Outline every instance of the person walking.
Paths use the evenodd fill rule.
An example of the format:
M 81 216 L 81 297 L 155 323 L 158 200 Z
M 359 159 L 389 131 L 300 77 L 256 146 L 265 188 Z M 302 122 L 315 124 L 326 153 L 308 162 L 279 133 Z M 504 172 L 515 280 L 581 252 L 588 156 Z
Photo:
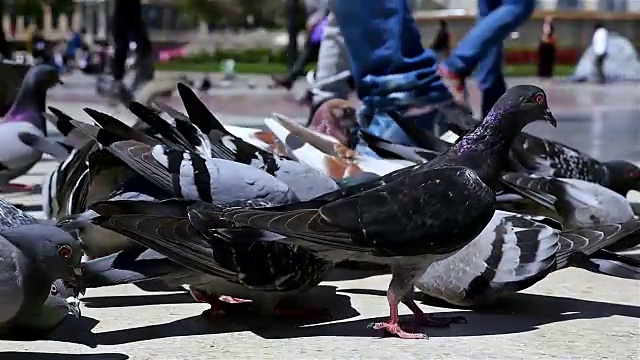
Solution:
M 503 63 L 503 41 L 532 15 L 535 7 L 535 0 L 478 0 L 478 22 L 457 45 L 449 58 L 442 62 L 440 69 L 442 75 L 453 90 L 455 99 L 465 102 L 466 94 L 465 80 L 475 71 L 477 81 L 482 94 L 482 117 L 486 116 L 494 104 L 507 91 L 502 67 Z
M 141 87 L 143 83 L 151 81 L 154 77 L 154 63 L 151 51 L 151 43 L 144 22 L 142 15 L 141 0 L 115 0 L 114 8 L 112 16 L 112 35 L 114 43 L 114 55 L 110 67 L 112 73 L 113 79 L 109 93 L 113 105 L 120 101 L 126 103 L 130 102 L 133 98 L 131 91 L 123 83 L 126 61 L 130 46 L 131 41 L 136 42 L 136 62 L 134 66 L 136 71 L 132 86 L 132 90 Z
M 538 49 L 538 59 L 537 76 L 543 79 L 552 79 L 556 53 L 556 37 L 553 24 L 553 16 L 546 16 L 544 20 L 541 39 Z
M 604 69 L 604 63 L 606 59 L 607 55 L 607 50 L 609 33 L 608 31 L 602 22 L 597 22 L 594 27 L 594 33 L 592 39 L 592 46 L 595 57 L 594 61 L 594 65 L 596 74 L 596 81 L 600 84 L 604 84 L 606 79 Z
M 328 4 L 326 0 L 305 0 L 305 7 L 307 11 L 307 21 L 305 25 L 305 30 L 307 35 L 303 49 L 301 53 L 287 74 L 279 75 L 273 75 L 272 79 L 275 85 L 283 87 L 290 90 L 297 79 L 305 74 L 305 66 L 311 62 L 318 58 L 320 44 L 327 21 L 328 10 L 327 9 Z

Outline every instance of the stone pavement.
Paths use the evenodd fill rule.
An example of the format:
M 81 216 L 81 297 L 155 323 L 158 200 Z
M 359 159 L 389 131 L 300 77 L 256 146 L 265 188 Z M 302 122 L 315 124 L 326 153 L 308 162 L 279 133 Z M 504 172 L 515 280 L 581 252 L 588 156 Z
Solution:
M 456 315 L 464 314 L 470 322 L 445 329 L 428 329 L 430 340 L 379 339 L 380 333 L 367 328 L 368 323 L 380 320 L 388 315 L 385 292 L 390 276 L 373 276 L 358 280 L 328 281 L 306 297 L 310 303 L 330 307 L 333 320 L 322 322 L 294 322 L 251 317 L 213 319 L 202 317 L 200 313 L 208 307 L 193 301 L 188 294 L 178 292 L 148 292 L 131 285 L 89 290 L 83 299 L 82 320 L 69 319 L 46 340 L 26 341 L 0 341 L 0 360 L 27 359 L 182 359 L 439 359 L 640 359 L 640 286 L 637 282 L 594 275 L 583 270 L 567 269 L 553 274 L 525 292 L 505 299 L 491 308 L 474 312 L 421 305 L 425 311 Z M 559 84 L 549 88 L 552 110 L 559 108 L 560 122 L 558 129 L 535 125 L 533 132 L 554 137 L 601 157 L 640 160 L 638 114 L 640 92 L 631 93 L 632 87 L 604 88 Z M 223 92 L 205 99 L 223 121 L 236 124 L 259 126 L 261 118 L 274 107 L 285 107 L 284 92 L 236 89 L 234 97 Z M 51 104 L 80 119 L 89 119 L 80 111 L 83 106 L 95 107 L 130 122 L 134 120 L 125 110 L 105 107 L 95 96 L 89 101 L 75 93 L 88 97 L 92 90 L 90 82 L 75 77 L 65 83 L 70 87 L 53 91 Z M 45 159 L 19 181 L 37 185 L 55 165 L 51 159 Z M 30 206 L 34 215 L 39 215 L 40 195 L 7 195 L 8 200 Z M 401 306 L 402 314 L 408 314 L 407 309 Z M 68 85 L 78 83 L 77 89 Z

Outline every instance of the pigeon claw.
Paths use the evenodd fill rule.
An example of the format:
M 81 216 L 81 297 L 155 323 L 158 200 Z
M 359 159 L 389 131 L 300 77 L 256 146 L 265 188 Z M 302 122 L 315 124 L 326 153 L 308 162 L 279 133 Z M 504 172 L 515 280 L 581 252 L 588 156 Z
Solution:
M 400 326 L 400 324 L 396 322 L 389 321 L 387 322 L 372 323 L 367 327 L 377 330 L 384 330 L 387 334 L 395 335 L 402 339 L 429 339 L 428 335 L 421 333 L 412 333 L 404 331 Z

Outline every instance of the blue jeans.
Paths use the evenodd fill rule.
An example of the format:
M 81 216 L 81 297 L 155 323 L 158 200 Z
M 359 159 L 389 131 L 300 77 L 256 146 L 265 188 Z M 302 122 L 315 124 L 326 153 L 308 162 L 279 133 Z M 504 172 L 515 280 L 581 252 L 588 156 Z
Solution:
M 535 0 L 478 0 L 478 22 L 457 45 L 452 54 L 444 63 L 448 69 L 463 77 L 468 77 L 475 69 L 479 88 L 483 93 L 482 105 L 483 117 L 487 114 L 493 105 L 506 90 L 506 85 L 502 69 L 503 57 L 503 42 L 510 33 L 514 31 L 530 17 L 535 7 Z
M 421 37 L 406 0 L 334 0 L 330 7 L 336 17 L 351 59 L 352 73 L 356 83 L 358 94 L 365 107 L 361 113 L 371 115 L 361 117 L 361 124 L 374 134 L 395 142 L 409 143 L 407 136 L 399 128 L 384 112 L 393 110 L 401 113 L 414 106 L 421 106 L 451 100 L 451 95 L 441 80 L 437 71 L 436 54 L 430 49 L 424 49 L 421 43 Z M 433 114 L 417 116 L 413 119 L 423 128 L 433 128 Z

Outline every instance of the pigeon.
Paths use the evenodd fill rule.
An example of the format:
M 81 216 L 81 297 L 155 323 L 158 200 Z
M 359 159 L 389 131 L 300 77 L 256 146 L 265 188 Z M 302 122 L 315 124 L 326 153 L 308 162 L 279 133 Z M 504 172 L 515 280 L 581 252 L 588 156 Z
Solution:
M 21 84 L 25 76 L 31 67 L 30 65 L 14 62 L 10 62 L 5 60 L 5 61 L 0 62 L 0 71 L 3 75 L 0 79 L 0 116 L 4 116 L 11 107 L 19 90 Z
M 325 135 L 331 136 L 350 149 L 354 149 L 358 142 L 358 134 L 359 128 L 356 111 L 349 101 L 341 99 L 331 99 L 322 104 L 317 110 L 308 126 L 312 130 Z
M 13 179 L 24 174 L 40 160 L 43 153 L 22 143 L 17 134 L 23 132 L 46 136 L 46 122 L 42 113 L 45 111 L 45 106 L 47 90 L 60 82 L 57 71 L 53 66 L 43 64 L 31 67 L 26 75 L 18 93 L 15 101 L 0 123 L 0 141 L 4 144 L 3 149 L 0 153 L 0 189 L 23 191 L 31 190 L 30 186 L 8 183 Z
M 277 156 L 261 149 L 230 133 L 199 99 L 193 91 L 183 84 L 178 84 L 178 91 L 183 102 L 188 115 L 188 119 L 205 134 L 211 139 L 213 157 L 245 164 L 262 170 L 284 183 L 302 200 L 308 200 L 318 196 L 338 189 L 338 185 L 330 178 L 323 176 L 316 170 L 302 163 Z
M 621 223 L 603 223 L 599 225 L 569 230 L 559 230 L 560 224 L 549 218 L 517 214 L 498 210 L 492 219 L 479 236 L 462 249 L 450 257 L 430 265 L 415 283 L 417 288 L 430 297 L 440 299 L 457 306 L 471 306 L 489 303 L 506 294 L 512 293 L 528 288 L 544 278 L 551 272 L 571 266 L 582 267 L 581 258 L 591 255 L 640 229 L 640 221 L 634 219 Z M 631 278 L 640 279 L 640 267 L 636 267 Z
M 511 150 L 512 166 L 511 171 L 518 172 L 525 171 L 543 176 L 551 176 L 561 178 L 572 178 L 600 184 L 624 196 L 631 190 L 640 190 L 640 168 L 631 162 L 620 160 L 602 162 L 578 150 L 558 142 L 542 138 L 523 132 L 515 140 Z M 479 122 L 469 115 L 456 110 L 445 107 L 439 109 L 446 117 L 449 123 L 459 135 L 468 131 Z
M 127 164 L 129 168 L 155 185 L 173 195 L 189 200 L 199 200 L 207 202 L 225 203 L 240 200 L 249 200 L 260 199 L 274 203 L 291 203 L 299 200 L 295 193 L 281 181 L 265 172 L 245 164 L 215 158 L 206 158 L 195 152 L 177 149 L 166 145 L 151 146 L 135 140 L 123 140 L 119 137 L 110 135 L 108 131 L 86 124 L 76 123 L 87 135 L 95 139 L 111 154 Z
M 27 333 L 32 335 L 34 331 L 37 332 L 49 332 L 61 323 L 70 315 L 80 319 L 81 316 L 80 301 L 77 297 L 81 292 L 75 287 L 67 285 L 60 278 L 51 284 L 50 292 L 47 298 L 41 306 L 34 308 L 32 312 L 16 318 L 11 325 L 10 331 L 12 335 L 16 333 Z
M 564 229 L 574 229 L 610 223 L 620 223 L 630 221 L 636 217 L 630 204 L 625 197 L 599 184 L 576 179 L 556 178 L 548 176 L 541 176 L 530 174 L 511 173 L 503 175 L 503 181 L 517 193 L 548 209 L 554 210 L 560 219 Z M 623 251 L 634 247 L 640 244 L 640 236 L 633 234 L 607 247 L 611 251 Z
M 54 226 L 40 224 L 36 219 L 19 210 L 0 198 L 0 303 L 0 333 L 6 333 L 16 326 L 43 323 L 36 318 L 42 318 L 40 313 L 50 293 L 52 283 L 58 278 L 82 289 L 80 273 L 76 266 L 80 261 L 81 253 L 80 244 L 71 236 L 62 230 Z
M 393 171 L 415 164 L 408 161 L 399 160 L 395 161 L 378 159 L 354 151 L 341 144 L 336 140 L 322 134 L 316 133 L 299 125 L 280 115 L 274 114 L 273 118 L 265 120 L 265 124 L 288 149 L 291 154 L 300 161 L 312 167 L 321 171 L 324 175 L 329 176 L 335 180 L 341 181 L 345 178 L 363 172 L 379 175 L 385 175 Z
M 375 181 L 346 188 L 306 202 L 267 208 L 252 209 L 240 207 L 225 209 L 221 216 L 239 226 L 245 226 L 281 234 L 284 240 L 306 247 L 331 260 L 355 259 L 391 265 L 392 278 L 387 295 L 391 315 L 389 321 L 372 325 L 376 329 L 383 329 L 402 338 L 426 338 L 425 334 L 405 332 L 399 325 L 398 304 L 402 301 L 414 314 L 418 323 L 425 325 L 447 325 L 459 319 L 434 320 L 425 315 L 411 298 L 413 283 L 434 262 L 442 260 L 454 254 L 479 235 L 494 215 L 495 194 L 488 185 L 494 183 L 506 162 L 512 140 L 528 123 L 543 119 L 555 126 L 556 122 L 548 107 L 544 91 L 537 86 L 514 86 L 500 98 L 482 124 L 466 135 L 447 151 L 428 162 L 392 172 Z
M 174 286 L 188 283 L 192 295 L 196 300 L 211 304 L 213 313 L 226 312 L 225 305 L 218 299 L 222 295 L 253 301 L 252 306 L 261 313 L 285 316 L 323 316 L 314 309 L 289 309 L 279 306 L 281 299 L 292 297 L 317 285 L 332 266 L 331 262 L 323 259 L 304 248 L 269 239 L 281 236 L 251 229 L 209 229 L 209 225 L 219 226 L 224 224 L 214 212 L 213 218 L 208 210 L 211 204 L 188 202 L 180 200 L 168 200 L 154 203 L 142 201 L 110 201 L 94 203 L 91 208 L 101 215 L 93 220 L 98 225 L 127 236 L 179 265 L 175 266 L 148 252 L 144 261 L 139 255 L 135 264 L 123 260 L 118 268 L 91 278 L 98 278 L 102 281 L 136 281 L 157 277 Z M 259 201 L 242 204 L 269 205 Z M 150 268 L 143 263 L 156 264 Z

